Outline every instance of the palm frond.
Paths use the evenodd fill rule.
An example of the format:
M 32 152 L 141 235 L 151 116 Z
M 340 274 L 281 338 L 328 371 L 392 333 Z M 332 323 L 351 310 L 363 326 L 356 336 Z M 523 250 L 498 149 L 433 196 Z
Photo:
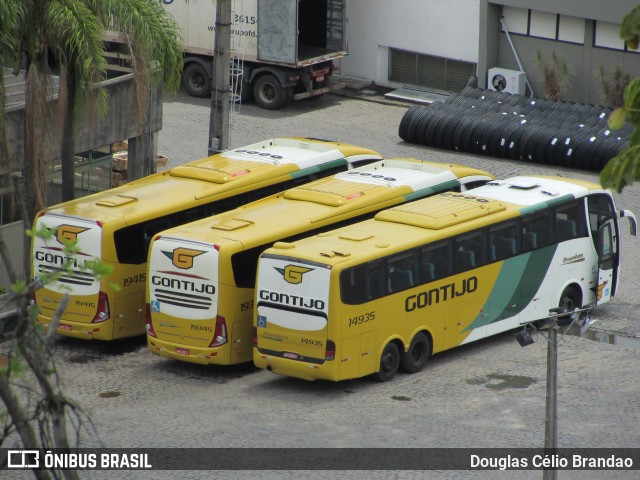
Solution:
M 71 74 L 75 75 L 75 89 L 74 93 L 75 101 L 75 115 L 80 115 L 84 110 L 88 102 L 95 105 L 99 114 L 106 114 L 107 104 L 103 95 L 97 95 L 93 85 L 105 79 L 107 72 L 107 62 L 104 56 L 105 48 L 102 39 L 103 25 L 93 12 L 82 2 L 71 0 L 52 0 L 47 11 L 46 21 L 48 26 L 50 44 L 58 47 L 65 57 L 63 61 Z
M 180 30 L 176 22 L 164 9 L 159 2 L 151 2 L 147 0 L 132 0 L 125 2 L 113 2 L 113 28 L 125 35 L 130 39 L 132 47 L 137 50 L 139 55 L 147 56 L 147 63 L 151 70 L 151 84 L 156 85 L 162 82 L 164 87 L 167 91 L 176 91 L 180 85 L 183 56 Z

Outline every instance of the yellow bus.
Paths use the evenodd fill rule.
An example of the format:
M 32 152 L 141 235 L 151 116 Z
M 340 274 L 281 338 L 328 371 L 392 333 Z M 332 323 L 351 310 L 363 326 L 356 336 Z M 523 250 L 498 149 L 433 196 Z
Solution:
M 129 183 L 122 186 L 50 207 L 38 214 L 34 223 L 34 229 L 45 227 L 55 232 L 54 240 L 48 242 L 36 237 L 32 244 L 32 273 L 35 279 L 59 269 L 68 260 L 62 253 L 62 241 L 76 239 L 80 251 L 73 259 L 73 274 L 61 277 L 58 282 L 39 289 L 34 297 L 39 310 L 38 321 L 48 327 L 64 293 L 70 293 L 70 301 L 58 324 L 57 333 L 75 338 L 109 340 L 145 334 L 145 300 L 147 252 L 150 239 L 161 230 L 223 212 L 290 187 L 381 159 L 380 155 L 374 151 L 347 144 L 300 138 L 274 138 L 191 162 Z M 114 268 L 112 273 L 98 280 L 81 268 L 85 261 L 94 259 Z
M 636 222 L 632 212 L 616 211 L 612 195 L 596 184 L 559 178 L 522 176 L 490 183 L 465 193 L 445 193 L 380 212 L 373 219 L 291 243 L 279 243 L 264 252 L 259 261 L 256 289 L 256 314 L 254 322 L 254 365 L 278 374 L 309 380 L 322 379 L 336 381 L 372 375 L 383 382 L 392 379 L 399 367 L 410 373 L 423 369 L 430 355 L 548 317 L 550 308 L 563 307 L 570 311 L 579 307 L 607 302 L 615 293 L 619 282 L 620 250 L 619 216 L 630 218 L 631 232 L 635 236 Z
M 291 240 L 326 230 L 330 226 L 337 226 L 372 217 L 375 212 L 413 199 L 448 190 L 458 191 L 485 183 L 493 177 L 486 172 L 462 166 L 440 164 L 412 159 L 388 159 L 316 181 L 252 203 L 223 214 L 162 232 L 153 240 L 149 250 L 148 290 L 149 314 L 147 328 L 148 347 L 154 353 L 164 357 L 202 364 L 233 364 L 252 361 L 252 328 L 254 287 L 258 256 L 275 242 L 284 239 Z M 301 276 L 302 272 L 289 272 Z

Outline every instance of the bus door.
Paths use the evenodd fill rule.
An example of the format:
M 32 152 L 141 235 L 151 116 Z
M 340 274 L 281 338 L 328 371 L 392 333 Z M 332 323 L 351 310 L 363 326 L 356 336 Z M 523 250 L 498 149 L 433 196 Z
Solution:
M 597 289 L 596 294 L 596 300 L 597 304 L 608 302 L 615 294 L 617 285 L 619 261 L 619 237 L 616 223 L 613 217 L 602 224 L 598 229 L 596 247 L 598 258 Z

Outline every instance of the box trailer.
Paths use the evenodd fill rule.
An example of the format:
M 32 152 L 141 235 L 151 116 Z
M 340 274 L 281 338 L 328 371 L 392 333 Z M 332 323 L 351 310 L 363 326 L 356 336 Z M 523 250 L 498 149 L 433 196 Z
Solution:
M 345 7 L 346 0 L 232 0 L 231 30 L 232 82 L 235 99 L 247 101 L 252 95 L 259 106 L 272 110 L 281 108 L 293 99 L 300 99 L 320 95 L 345 86 L 333 81 L 334 61 L 347 54 L 345 31 L 346 18 Z M 206 97 L 211 94 L 213 56 L 216 14 L 216 0 L 160 0 L 167 11 L 175 18 L 181 30 L 184 49 L 183 87 L 191 96 Z

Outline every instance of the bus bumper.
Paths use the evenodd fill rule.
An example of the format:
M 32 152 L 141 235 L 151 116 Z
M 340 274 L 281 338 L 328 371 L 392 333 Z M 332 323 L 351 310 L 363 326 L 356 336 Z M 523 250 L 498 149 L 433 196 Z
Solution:
M 56 333 L 63 336 L 87 340 L 113 340 L 111 321 L 99 323 L 85 323 L 73 322 L 65 320 L 61 320 L 58 325 Z M 44 326 L 45 331 L 48 331 L 51 320 L 51 318 L 39 316 L 37 322 Z
M 250 359 L 243 359 L 232 362 L 230 358 L 230 345 L 226 344 L 219 348 L 199 347 L 191 345 L 184 345 L 162 340 L 147 334 L 147 345 L 149 350 L 153 353 L 162 357 L 169 358 L 176 360 L 193 363 L 206 365 L 210 364 L 227 365 L 234 363 L 242 363 L 250 361 Z
M 323 380 L 337 381 L 341 380 L 334 375 L 331 375 L 331 370 L 320 365 L 312 364 L 295 360 L 281 358 L 263 354 L 254 349 L 254 363 L 256 367 L 268 370 L 276 374 L 300 379 L 308 381 Z

